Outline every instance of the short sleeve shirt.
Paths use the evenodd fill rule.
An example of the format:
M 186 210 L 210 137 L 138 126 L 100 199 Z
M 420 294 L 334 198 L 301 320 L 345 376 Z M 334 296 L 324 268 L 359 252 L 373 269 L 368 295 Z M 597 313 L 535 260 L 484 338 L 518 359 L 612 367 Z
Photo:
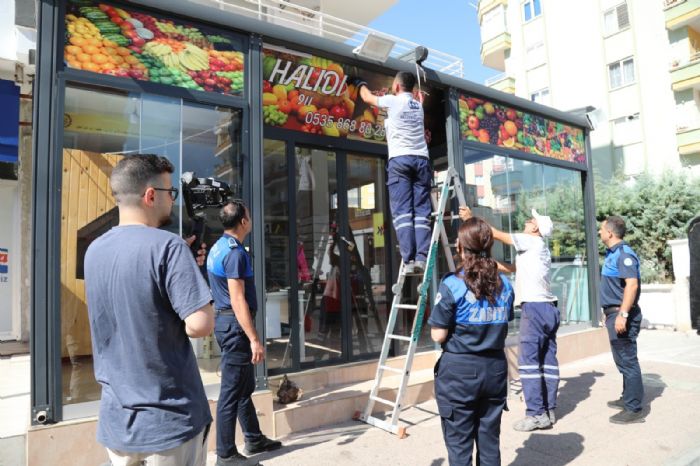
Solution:
M 245 298 L 251 312 L 255 312 L 257 308 L 257 299 L 252 264 L 248 253 L 243 246 L 232 235 L 224 234 L 213 246 L 207 258 L 207 269 L 216 309 L 231 309 L 231 301 L 228 286 L 228 279 L 239 279 L 244 280 L 245 288 Z
M 521 233 L 516 233 L 511 235 L 516 252 L 515 304 L 519 305 L 525 302 L 552 302 L 558 299 L 551 293 L 550 279 L 551 256 L 544 239 L 540 236 Z
M 98 441 L 110 449 L 132 452 L 153 452 L 177 447 L 197 435 L 212 419 L 192 345 L 185 331 L 184 318 L 211 302 L 211 294 L 188 245 L 176 235 L 159 229 L 138 225 L 116 226 L 92 242 L 85 255 L 85 283 L 92 342 L 95 377 L 102 387 L 97 434 Z
M 379 107 L 387 108 L 387 116 L 384 122 L 387 140 L 389 158 L 407 155 L 412 155 L 424 157 L 429 157 L 427 145 L 425 139 L 424 116 L 422 104 L 413 98 L 411 93 L 406 92 L 398 95 L 387 95 L 379 97 L 378 102 Z
M 462 275 L 448 274 L 441 282 L 428 322 L 430 326 L 438 328 L 448 329 L 448 336 L 442 347 L 444 351 L 455 353 L 475 353 L 504 349 L 509 321 L 513 320 L 513 290 L 511 284 L 504 275 L 500 274 L 502 289 L 493 304 L 484 298 L 477 300 L 474 294 L 467 286 Z
M 640 279 L 640 265 L 639 260 L 636 254 L 628 244 L 624 242 L 620 242 L 607 250 L 601 273 L 600 298 L 601 306 L 604 307 L 621 305 L 624 293 L 624 289 L 626 283 L 625 279 L 632 278 Z M 638 288 L 634 303 L 636 306 L 639 299 L 641 288 Z

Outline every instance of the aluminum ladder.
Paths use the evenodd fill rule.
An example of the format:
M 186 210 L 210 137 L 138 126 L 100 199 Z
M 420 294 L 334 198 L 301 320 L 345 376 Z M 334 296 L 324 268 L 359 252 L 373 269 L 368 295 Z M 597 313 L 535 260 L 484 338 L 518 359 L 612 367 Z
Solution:
M 452 248 L 447 237 L 444 221 L 458 218 L 453 212 L 448 216 L 444 215 L 449 200 L 456 195 L 460 206 L 466 206 L 463 188 L 459 177 L 454 168 L 448 168 L 445 180 L 432 190 L 431 197 L 433 208 L 432 218 L 434 222 L 426 264 L 418 290 L 418 301 L 414 304 L 402 303 L 403 290 L 406 277 L 413 274 L 407 274 L 402 260 L 396 283 L 391 287 L 394 295 L 375 377 L 368 402 L 363 412 L 356 412 L 354 418 L 380 428 L 404 438 L 406 434 L 406 428 L 399 425 L 399 418 L 405 393 L 410 375 L 413 360 L 422 328 L 428 294 L 438 256 L 438 241 L 442 244 L 450 271 L 455 270 Z M 408 342 L 408 347 L 402 369 L 388 366 L 387 360 L 391 343 L 396 340 Z M 400 375 L 401 379 L 395 400 L 390 400 L 379 397 L 382 381 L 386 372 Z M 394 333 L 398 314 L 403 311 L 415 311 L 410 335 L 399 335 Z M 386 419 L 380 419 L 372 415 L 376 402 L 392 408 Z

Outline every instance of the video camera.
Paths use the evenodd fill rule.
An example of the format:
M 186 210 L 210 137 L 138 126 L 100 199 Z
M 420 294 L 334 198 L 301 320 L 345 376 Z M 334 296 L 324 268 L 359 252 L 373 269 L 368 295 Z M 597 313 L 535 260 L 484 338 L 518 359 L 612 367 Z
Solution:
M 228 184 L 214 178 L 197 178 L 194 172 L 183 172 L 181 179 L 181 189 L 183 197 L 183 201 L 188 215 L 192 223 L 190 231 L 188 236 L 196 235 L 196 238 L 191 247 L 195 254 L 199 250 L 206 231 L 206 217 L 205 210 L 209 208 L 218 208 L 223 207 L 232 196 L 232 192 Z

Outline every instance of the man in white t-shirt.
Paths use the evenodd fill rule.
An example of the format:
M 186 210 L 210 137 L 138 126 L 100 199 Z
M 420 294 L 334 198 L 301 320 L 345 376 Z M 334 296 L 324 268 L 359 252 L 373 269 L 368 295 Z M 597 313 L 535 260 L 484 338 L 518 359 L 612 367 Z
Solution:
M 413 98 L 412 92 L 416 82 L 415 76 L 407 72 L 398 72 L 392 84 L 393 95 L 375 96 L 368 88 L 366 82 L 358 79 L 353 83 L 358 87 L 360 96 L 366 104 L 386 108 L 388 114 L 384 121 L 388 146 L 387 182 L 393 223 L 397 236 L 401 255 L 407 271 L 420 273 L 424 270 L 431 237 L 430 217 L 432 210 L 430 196 L 432 172 L 425 135 L 423 107 L 421 103 Z
M 517 252 L 515 264 L 516 275 L 515 284 L 515 305 L 521 305 L 518 368 L 526 405 L 526 417 L 513 425 L 514 429 L 520 431 L 529 431 L 549 428 L 554 424 L 559 380 L 559 369 L 556 354 L 556 335 L 560 322 L 560 314 L 556 304 L 557 298 L 551 293 L 550 280 L 551 256 L 544 239 L 552 235 L 553 227 L 552 220 L 547 216 L 541 216 L 532 208 L 532 218 L 526 220 L 523 233 L 508 234 L 491 227 L 495 239 L 509 245 L 513 245 Z M 460 208 L 460 217 L 464 220 L 471 216 L 471 211 L 467 208 Z

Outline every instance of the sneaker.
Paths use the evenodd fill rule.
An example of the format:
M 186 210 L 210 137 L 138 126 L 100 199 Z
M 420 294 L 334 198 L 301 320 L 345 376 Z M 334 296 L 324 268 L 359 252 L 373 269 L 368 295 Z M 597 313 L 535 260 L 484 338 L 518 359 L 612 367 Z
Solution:
M 414 262 L 414 273 L 416 273 L 423 274 L 425 270 L 426 265 L 426 261 L 418 260 Z
M 523 432 L 527 432 L 532 431 L 538 429 L 545 429 L 550 428 L 552 424 L 547 413 L 543 413 L 535 416 L 527 416 L 523 419 L 517 422 L 513 426 L 514 430 Z
M 549 419 L 552 426 L 556 423 L 556 419 L 555 412 L 552 408 L 552 410 L 548 410 L 547 413 Z
M 620 409 L 624 410 L 625 409 L 625 405 L 623 400 L 622 399 L 618 399 L 616 400 L 608 401 L 607 404 L 608 407 L 616 409 Z
M 252 442 L 245 441 L 245 445 L 244 454 L 251 455 L 263 452 L 268 451 L 279 449 L 282 445 L 281 441 L 272 440 L 263 435 L 262 435 L 260 439 L 256 441 Z
M 223 457 L 217 456 L 216 466 L 262 466 L 260 463 L 252 459 L 246 457 L 237 452 L 234 453 L 234 454 L 228 457 Z
M 413 261 L 406 262 L 404 262 L 404 273 L 406 274 L 410 274 L 414 273 L 415 262 Z
M 610 417 L 609 419 L 611 423 L 620 424 L 624 424 L 641 423 L 645 421 L 642 410 L 636 412 L 630 411 L 626 409 Z

